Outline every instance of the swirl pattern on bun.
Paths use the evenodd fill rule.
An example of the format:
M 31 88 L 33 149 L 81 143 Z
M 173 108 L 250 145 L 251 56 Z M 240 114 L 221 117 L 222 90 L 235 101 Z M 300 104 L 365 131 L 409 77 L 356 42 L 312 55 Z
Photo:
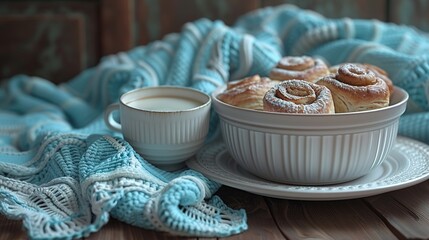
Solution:
M 255 75 L 233 82 L 229 83 L 226 90 L 217 96 L 218 99 L 222 101 L 231 105 L 243 108 L 251 109 L 256 110 L 263 110 L 263 98 L 266 92 L 278 82 L 265 77 L 260 77 L 259 75 Z
M 389 105 L 390 91 L 386 81 L 379 77 L 377 75 L 374 71 L 367 67 L 357 64 L 347 63 L 338 67 L 337 72 L 326 76 L 317 81 L 317 84 L 325 86 L 331 90 L 335 105 L 335 110 L 337 113 L 361 111 L 385 107 Z
M 388 73 L 381 68 L 377 66 L 371 64 L 365 63 L 352 63 L 355 65 L 360 67 L 365 68 L 371 71 L 373 71 L 376 76 L 379 77 L 385 81 L 389 88 L 391 95 L 394 90 L 394 85 L 392 81 L 389 77 Z M 338 73 L 338 70 L 341 65 L 336 65 L 329 68 L 330 72 L 336 74 Z
M 335 113 L 333 99 L 330 90 L 326 87 L 302 80 L 292 79 L 294 80 L 289 80 L 283 81 L 272 88 L 266 93 L 263 100 L 264 110 L 272 112 L 299 113 L 306 114 L 331 114 Z
M 310 82 L 316 82 L 319 78 L 329 74 L 329 69 L 327 65 L 320 59 L 314 58 L 307 56 L 286 56 L 281 59 L 274 68 L 270 70 L 269 76 L 271 79 L 280 81 L 296 79 L 309 81 Z

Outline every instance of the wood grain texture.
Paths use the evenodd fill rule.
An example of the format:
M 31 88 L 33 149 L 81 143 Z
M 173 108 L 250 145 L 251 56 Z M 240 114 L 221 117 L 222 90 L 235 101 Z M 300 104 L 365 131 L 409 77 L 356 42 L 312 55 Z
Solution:
M 137 44 L 146 44 L 149 42 L 160 39 L 167 34 L 179 32 L 185 23 L 196 20 L 201 18 L 205 18 L 213 20 L 222 20 L 228 25 L 233 24 L 238 17 L 248 12 L 256 9 L 260 7 L 260 0 L 219 0 L 215 1 L 209 0 L 177 0 L 173 1 L 169 0 L 136 0 L 135 5 L 135 16 L 136 22 L 135 35 Z
M 171 235 L 167 233 L 148 230 L 126 224 L 119 221 L 115 219 L 110 219 L 108 223 L 99 231 L 83 239 L 92 240 L 100 240 L 98 239 L 107 240 L 151 240 L 155 239 L 168 240 L 195 240 L 198 238 L 188 237 L 180 237 Z
M 131 49 L 134 45 L 132 28 L 133 30 L 133 0 L 123 0 L 119 1 L 115 0 L 104 0 L 100 2 L 100 13 L 101 11 L 100 27 L 101 43 L 100 41 L 101 51 L 101 55 L 103 56 L 116 53 L 121 51 L 125 51 Z
M 339 201 L 328 201 L 324 202 L 316 201 L 291 201 L 276 199 L 269 199 L 269 206 L 279 227 L 287 237 L 289 239 L 354 239 L 358 240 L 365 239 L 397 239 L 388 228 L 371 210 L 365 206 L 365 203 L 359 200 Z
M 17 240 L 23 240 L 28 238 L 27 236 L 27 232 L 23 229 L 22 224 L 20 220 L 11 220 L 2 215 L 0 215 L 0 240 L 12 240 L 10 239 Z
M 1 1 L 0 6 L 0 30 L 3 34 L 0 40 L 0 78 L 7 78 L 17 74 L 23 74 L 34 75 L 48 79 L 55 83 L 67 81 L 86 68 L 93 66 L 98 62 L 99 51 L 96 43 L 99 41 L 98 32 L 98 10 L 95 2 L 85 2 L 27 1 Z
M 281 4 L 292 4 L 297 6 L 301 8 L 313 10 L 321 14 L 326 17 L 331 18 L 344 18 L 342 17 L 354 18 L 373 19 L 386 20 L 386 0 L 361 0 L 357 1 L 353 0 L 332 0 L 328 1 L 324 0 L 262 0 L 262 6 L 273 6 Z
M 85 52 L 83 45 L 84 38 L 82 18 L 78 15 L 72 16 L 52 15 L 48 16 L 44 15 L 21 16 L 13 15 L 0 16 L 0 32 L 9 32 L 0 38 L 0 45 L 3 46 L 0 50 L 0 70 L 3 76 L 11 76 L 24 73 L 28 75 L 38 76 L 57 83 L 70 78 L 85 68 L 84 58 Z
M 224 239 L 233 240 L 263 239 L 270 240 L 284 240 L 285 238 L 281 232 L 277 227 L 275 222 L 273 221 L 273 217 L 264 197 L 255 195 L 239 190 L 223 186 L 217 193 L 226 204 L 234 209 L 245 209 L 248 219 L 248 230 L 243 233 L 226 238 Z
M 428 225 L 429 211 L 428 203 L 429 199 L 429 180 L 418 185 L 404 189 L 362 199 L 335 201 L 303 201 L 267 198 L 224 186 L 216 194 L 229 206 L 236 209 L 245 209 L 247 213 L 249 229 L 243 233 L 222 239 L 235 240 L 259 239 L 276 240 L 313 239 L 405 239 L 429 239 Z M 84 239 L 103 240 L 113 239 L 122 240 L 148 239 L 153 240 L 157 239 L 172 240 L 213 240 L 217 238 L 191 238 L 174 236 L 161 232 L 146 230 L 126 224 L 111 218 L 110 221 L 97 232 Z M 13 239 L 27 239 L 26 233 L 22 228 L 21 221 L 10 220 L 0 215 L 0 240 Z
M 429 182 L 425 182 L 416 186 L 387 194 L 380 195 L 365 199 L 378 213 L 381 216 L 388 222 L 392 229 L 396 229 L 400 235 L 407 239 L 428 239 L 429 235 Z
M 389 14 L 389 21 L 399 24 L 410 25 L 424 31 L 429 32 L 429 0 L 415 0 L 411 1 L 407 0 L 390 0 L 389 9 L 388 8 Z
M 242 15 L 261 7 L 274 6 L 281 4 L 293 4 L 299 7 L 313 10 L 329 18 L 340 18 L 344 17 L 370 19 L 374 18 L 384 21 L 390 21 L 400 24 L 412 25 L 425 31 L 429 31 L 429 0 L 362 0 L 358 1 L 350 0 L 226 0 L 121 0 L 55 1 L 29 0 L 27 1 L 0 1 L 0 30 L 4 33 L 0 41 L 2 47 L 0 54 L 0 79 L 10 77 L 17 74 L 26 74 L 40 76 L 56 83 L 65 82 L 85 69 L 96 65 L 103 56 L 129 50 L 138 45 L 144 45 L 163 38 L 166 34 L 180 32 L 185 23 L 202 18 L 224 21 L 226 25 L 231 25 Z M 14 18 L 13 24 L 10 18 Z

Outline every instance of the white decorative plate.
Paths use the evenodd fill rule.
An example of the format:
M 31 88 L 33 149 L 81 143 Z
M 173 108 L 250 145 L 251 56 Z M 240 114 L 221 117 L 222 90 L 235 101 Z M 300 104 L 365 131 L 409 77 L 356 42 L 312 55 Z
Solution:
M 383 193 L 408 187 L 424 181 L 429 178 L 429 146 L 423 143 L 404 137 L 398 137 L 394 146 L 388 157 L 382 164 L 367 175 L 358 179 L 348 182 L 334 185 L 314 186 L 309 186 L 289 185 L 270 181 L 260 178 L 249 173 L 236 164 L 234 160 L 228 152 L 223 142 L 214 143 L 205 147 L 198 153 L 196 157 L 191 159 L 186 162 L 189 168 L 199 171 L 211 179 L 225 185 L 260 195 L 277 198 L 303 200 L 334 200 L 349 199 L 365 197 Z

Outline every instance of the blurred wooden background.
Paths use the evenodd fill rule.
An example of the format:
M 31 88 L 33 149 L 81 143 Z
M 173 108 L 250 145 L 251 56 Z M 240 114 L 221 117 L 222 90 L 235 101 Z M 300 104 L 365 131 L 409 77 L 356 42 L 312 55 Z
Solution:
M 267 0 L 111 0 L 25 0 L 8 1 L 0 0 L 0 79 L 5 79 L 17 74 L 25 74 L 39 76 L 56 83 L 65 82 L 86 68 L 94 66 L 99 62 L 100 57 L 110 54 L 128 50 L 139 45 L 144 45 L 152 41 L 160 39 L 167 33 L 180 32 L 181 28 L 184 23 L 204 17 L 211 19 L 220 19 L 230 26 L 240 15 L 262 7 L 288 3 L 304 8 L 314 10 L 327 17 L 334 18 L 348 17 L 353 18 L 374 19 L 401 24 L 412 25 L 424 31 L 429 31 L 429 0 Z

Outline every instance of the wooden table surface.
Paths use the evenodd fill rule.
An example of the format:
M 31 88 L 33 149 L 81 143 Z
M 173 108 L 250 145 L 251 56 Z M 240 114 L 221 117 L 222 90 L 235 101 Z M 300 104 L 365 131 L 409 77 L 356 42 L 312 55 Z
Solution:
M 284 239 L 355 239 L 359 240 L 368 239 L 429 239 L 429 180 L 408 188 L 365 198 L 349 200 L 325 201 L 305 201 L 278 199 L 260 196 L 228 187 L 223 186 L 217 193 L 231 208 L 244 208 L 247 212 L 249 229 L 241 234 L 232 236 L 224 239 L 265 239 L 269 240 Z M 188 238 L 172 236 L 166 233 L 146 230 L 128 225 L 112 219 L 100 231 L 91 235 L 87 239 L 119 240 L 148 239 L 152 240 L 161 239 L 204 239 L 211 240 L 216 238 Z M 26 233 L 23 229 L 20 221 L 9 220 L 1 215 L 0 220 L 0 240 L 19 239 L 27 239 Z

